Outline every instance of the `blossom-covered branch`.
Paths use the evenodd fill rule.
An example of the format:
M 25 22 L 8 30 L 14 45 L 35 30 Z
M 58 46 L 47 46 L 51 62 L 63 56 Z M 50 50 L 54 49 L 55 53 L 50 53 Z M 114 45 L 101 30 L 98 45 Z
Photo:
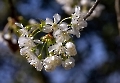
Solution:
M 87 18 L 87 20 L 91 20 L 96 17 L 99 17 L 101 13 L 101 12 L 105 7 L 101 4 L 97 4 L 101 1 L 99 0 L 94 1 L 92 0 L 56 0 L 58 3 L 62 5 L 62 8 L 65 12 L 66 13 L 69 15 L 72 15 L 70 14 L 74 13 L 75 6 L 80 6 L 81 8 L 81 12 L 85 14 L 88 14 L 84 17 L 86 21 Z M 89 9 L 90 7 L 90 11 Z
M 61 20 L 61 16 L 58 13 L 54 14 L 53 19 L 48 18 L 47 17 L 45 21 L 41 21 L 40 25 L 38 22 L 35 26 L 33 25 L 28 27 L 23 27 L 23 25 L 19 23 L 14 23 L 21 28 L 18 32 L 21 34 L 18 40 L 18 42 L 20 49 L 20 54 L 24 56 L 25 56 L 29 63 L 35 67 L 38 71 L 40 71 L 44 68 L 47 72 L 54 70 L 57 66 L 61 65 L 66 69 L 70 69 L 75 66 L 75 61 L 73 57 L 74 56 L 77 54 L 76 48 L 74 43 L 72 39 L 73 35 L 74 35 L 78 38 L 80 38 L 80 30 L 87 26 L 87 24 L 86 20 L 92 13 L 98 4 L 99 2 L 99 0 L 97 0 L 93 6 L 92 7 L 87 14 L 86 14 L 82 12 L 81 13 L 81 9 L 79 5 L 76 5 L 74 8 L 74 13 L 71 14 L 70 17 L 69 17 L 62 19 Z M 44 36 L 40 37 L 38 38 L 40 39 L 35 39 L 35 35 L 38 35 L 36 34 L 41 32 L 44 32 L 45 34 Z M 68 23 L 65 21 L 68 19 L 72 20 Z M 45 54 L 42 53 L 44 49 L 46 49 Z M 40 50 L 39 45 L 42 45 L 42 47 Z

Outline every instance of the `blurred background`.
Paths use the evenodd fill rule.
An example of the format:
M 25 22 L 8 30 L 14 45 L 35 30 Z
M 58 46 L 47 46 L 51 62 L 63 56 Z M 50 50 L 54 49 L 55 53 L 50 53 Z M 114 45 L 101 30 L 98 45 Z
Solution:
M 75 67 L 69 70 L 64 70 L 64 68 L 60 66 L 55 69 L 55 70 L 51 72 L 47 72 L 43 70 L 41 72 L 36 70 L 33 66 L 31 66 L 23 56 L 19 55 L 18 46 L 16 43 L 10 42 L 12 41 L 8 39 L 7 40 L 8 36 L 2 37 L 5 33 L 9 32 L 9 30 L 8 26 L 9 26 L 11 22 L 11 18 L 10 17 L 14 18 L 15 21 L 22 22 L 17 19 L 22 19 L 23 24 L 26 24 L 30 19 L 34 19 L 37 21 L 41 20 L 41 19 L 45 20 L 46 17 L 53 18 L 54 13 L 59 13 L 62 17 L 63 18 L 68 16 L 70 15 L 66 14 L 64 10 L 62 10 L 62 5 L 58 3 L 54 0 L 0 0 L 0 52 L 0 83 L 120 83 L 120 37 L 117 22 L 117 17 L 114 4 L 116 0 L 101 0 L 100 5 L 101 3 L 104 7 L 104 8 L 101 12 L 100 16 L 87 21 L 88 22 L 88 26 L 81 31 L 81 36 L 79 39 L 75 37 L 74 38 L 75 43 L 78 54 L 74 57 L 75 59 Z M 13 35 L 12 31 L 10 31 Z

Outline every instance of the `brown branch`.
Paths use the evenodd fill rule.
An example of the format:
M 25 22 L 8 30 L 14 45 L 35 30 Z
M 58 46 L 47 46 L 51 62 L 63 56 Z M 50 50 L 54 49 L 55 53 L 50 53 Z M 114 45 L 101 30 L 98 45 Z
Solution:
M 117 18 L 117 20 L 119 33 L 120 36 L 120 0 L 115 0 L 115 7 Z
M 101 0 L 96 0 L 95 4 L 92 6 L 84 18 L 84 20 L 88 20 L 87 19 L 93 12 L 97 6 L 100 1 Z
M 7 42 L 9 47 L 10 47 L 11 51 L 16 52 L 19 48 L 18 43 L 13 43 L 12 39 L 13 41 L 13 39 L 12 35 L 16 35 L 14 32 L 14 28 L 15 22 L 18 22 L 18 18 L 16 14 L 16 11 L 14 7 L 13 0 L 8 0 L 9 5 L 10 9 L 10 17 L 8 17 L 8 22 L 5 26 L 2 33 L 2 38 Z M 10 38 L 6 38 L 5 35 L 7 34 L 10 33 L 9 36 L 12 36 Z M 16 38 L 16 40 L 17 40 L 17 39 Z
M 19 21 L 18 20 L 15 9 L 13 2 L 13 0 L 8 0 L 9 5 L 10 5 L 11 16 L 14 20 L 15 18 L 15 21 Z

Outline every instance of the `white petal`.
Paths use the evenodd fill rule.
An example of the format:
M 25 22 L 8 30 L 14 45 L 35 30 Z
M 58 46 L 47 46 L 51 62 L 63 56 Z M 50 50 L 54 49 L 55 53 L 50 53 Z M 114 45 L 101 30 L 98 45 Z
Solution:
M 75 62 L 75 59 L 72 57 L 68 58 L 73 62 Z
M 35 69 L 36 67 L 37 71 L 41 71 L 43 67 L 42 61 L 38 60 L 40 61 L 37 61 L 36 65 L 35 63 Z
M 42 31 L 46 33 L 48 33 L 52 31 L 52 27 L 48 25 L 46 25 L 43 29 Z
M 22 37 L 21 36 L 18 40 L 19 46 L 21 47 L 25 46 L 28 40 L 26 39 L 28 38 Z
M 55 45 L 53 45 L 49 47 L 48 50 L 50 52 L 51 52 L 55 49 Z
M 67 42 L 65 46 L 67 47 L 65 48 L 72 48 L 76 46 L 71 42 Z
M 76 30 L 75 33 L 78 39 L 79 37 L 80 39 L 80 31 L 75 29 Z
M 21 55 L 25 55 L 28 54 L 29 50 L 29 48 L 27 47 L 22 48 L 20 49 L 20 53 Z
M 74 8 L 73 8 L 69 5 L 63 5 L 62 7 L 63 11 L 64 9 L 66 13 L 70 15 L 70 14 L 74 13 Z
M 48 24 L 52 25 L 53 24 L 53 20 L 49 18 L 46 18 L 46 24 Z
M 32 40 L 36 43 L 42 44 L 43 42 L 37 39 L 34 39 L 36 40 Z
M 57 66 L 61 65 L 62 61 L 62 60 L 61 56 L 58 56 L 54 55 L 54 64 Z
M 27 59 L 29 63 L 33 62 L 36 57 L 33 52 L 29 51 L 27 54 L 26 59 Z
M 67 33 L 62 37 L 64 37 L 64 41 L 67 41 L 71 38 L 69 34 Z
M 44 66 L 45 70 L 45 71 L 50 72 L 54 70 L 55 68 L 55 66 L 48 64 L 50 65 L 46 65 Z
M 56 38 L 57 38 L 61 35 L 59 34 L 62 34 L 62 31 L 58 29 L 58 30 L 53 32 L 53 36 Z
M 30 24 L 34 24 L 39 23 L 34 19 L 30 19 L 29 22 Z
M 63 31 L 67 31 L 68 29 L 67 23 L 61 23 L 59 29 Z
M 54 19 L 54 23 L 56 23 L 56 24 L 60 21 L 61 17 L 59 14 L 55 14 L 53 17 Z
M 75 35 L 73 34 L 75 34 L 73 30 L 73 29 L 69 30 L 68 29 L 68 33 Z
M 79 27 L 82 28 L 87 27 L 87 22 L 86 21 L 82 21 L 80 22 L 79 23 Z
M 57 38 L 56 39 L 57 44 L 59 42 L 64 42 L 64 38 L 61 36 Z
M 80 3 L 82 5 L 89 5 L 90 4 L 90 0 L 81 0 Z
M 65 46 L 66 46 L 66 54 L 71 56 L 75 56 L 77 53 L 75 46 L 72 42 L 67 42 Z
M 24 37 L 20 37 L 18 40 L 19 46 L 20 48 L 25 46 L 30 47 L 34 47 L 35 45 L 33 41 L 34 40 L 32 40 L 29 38 Z
M 81 7 L 77 6 L 75 8 L 75 13 L 78 14 L 80 13 L 80 8 Z
M 22 37 L 23 36 L 27 36 L 28 38 L 28 34 L 27 30 L 23 29 L 18 30 L 20 31 Z
M 24 28 L 22 24 L 20 23 L 14 23 L 19 27 Z
M 74 35 L 76 35 L 77 39 L 78 38 L 80 37 L 80 33 L 79 28 L 73 27 L 72 26 L 72 30 L 69 30 L 68 33 L 70 33 Z
M 71 57 L 67 59 L 62 63 L 62 65 L 66 70 L 70 69 L 75 66 L 74 59 Z
M 46 57 L 43 62 L 44 67 L 47 72 L 49 72 L 55 69 L 56 65 L 54 61 L 54 59 L 53 61 L 51 57 Z

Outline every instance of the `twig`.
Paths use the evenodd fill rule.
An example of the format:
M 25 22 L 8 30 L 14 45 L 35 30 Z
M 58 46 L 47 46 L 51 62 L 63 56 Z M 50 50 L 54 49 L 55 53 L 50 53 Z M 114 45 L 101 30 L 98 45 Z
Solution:
M 115 0 L 115 7 L 117 18 L 117 20 L 119 33 L 120 36 L 120 0 Z
M 92 6 L 84 18 L 85 21 L 93 12 L 97 6 L 100 1 L 101 0 L 96 0 L 95 4 Z
M 8 0 L 8 2 L 10 6 L 11 13 L 11 17 L 15 19 L 15 21 L 19 21 L 18 20 L 14 6 L 13 1 L 14 0 Z
M 8 0 L 8 1 L 10 8 L 10 18 L 8 18 L 8 22 L 5 26 L 2 33 L 2 38 L 7 42 L 9 47 L 10 47 L 11 51 L 16 52 L 19 48 L 18 43 L 13 43 L 12 38 L 13 38 L 12 35 L 13 33 L 14 35 L 16 34 L 12 31 L 14 31 L 12 26 L 13 26 L 16 21 L 18 22 L 18 20 L 14 6 L 13 1 L 14 0 Z M 5 38 L 5 34 L 8 34 L 6 33 L 10 33 L 9 36 L 12 36 L 9 38 Z M 11 27 L 12 27 L 12 28 L 11 29 Z M 17 40 L 17 39 L 16 38 L 16 40 Z

